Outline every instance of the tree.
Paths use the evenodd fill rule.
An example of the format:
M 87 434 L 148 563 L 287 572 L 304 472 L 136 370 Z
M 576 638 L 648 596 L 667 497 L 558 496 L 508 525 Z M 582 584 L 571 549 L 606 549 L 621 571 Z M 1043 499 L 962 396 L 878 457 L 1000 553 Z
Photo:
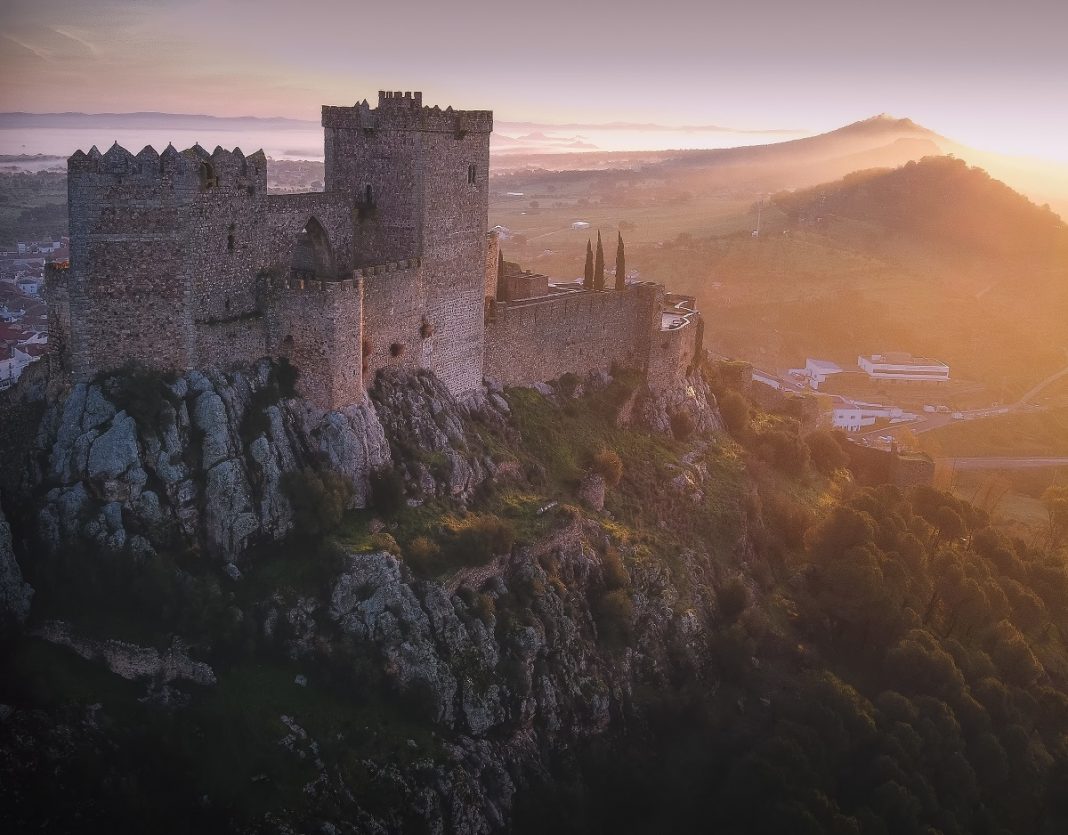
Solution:
M 583 284 L 584 289 L 593 289 L 594 285 L 594 260 L 591 240 L 588 239 Z
M 344 512 L 352 498 L 352 486 L 342 475 L 330 470 L 317 471 L 311 468 L 286 472 L 283 476 L 281 486 L 292 507 L 295 529 L 303 536 L 319 536 L 330 532 L 340 524 Z
M 615 287 L 616 291 L 625 289 L 626 279 L 626 272 L 625 251 L 624 242 L 620 233 L 618 237 L 616 260 Z
M 597 290 L 603 290 L 605 279 L 605 268 L 604 255 L 602 241 L 600 232 L 598 232 L 594 273 L 593 287 Z
M 499 250 L 498 255 L 497 273 L 496 296 L 498 300 L 506 300 L 507 293 L 504 279 L 505 273 L 505 261 L 503 255 L 503 250 Z
M 750 419 L 750 407 L 743 395 L 731 389 L 718 399 L 719 411 L 730 434 L 736 437 L 743 435 L 748 431 Z
M 805 442 L 809 449 L 812 461 L 818 471 L 825 475 L 829 475 L 848 464 L 849 458 L 832 433 L 825 430 L 818 430 L 805 437 Z

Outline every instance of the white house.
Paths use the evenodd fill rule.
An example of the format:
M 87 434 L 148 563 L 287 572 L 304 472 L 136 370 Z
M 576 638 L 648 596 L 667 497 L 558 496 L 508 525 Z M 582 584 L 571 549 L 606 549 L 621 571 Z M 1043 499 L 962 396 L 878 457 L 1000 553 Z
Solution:
M 807 359 L 805 367 L 800 369 L 790 369 L 790 374 L 796 377 L 805 379 L 813 390 L 818 390 L 820 384 L 825 382 L 828 377 L 842 372 L 844 370 L 834 362 L 809 357 Z
M 25 367 L 37 358 L 15 346 L 8 347 L 0 345 L 0 389 L 4 389 L 13 385 L 17 381 Z
M 894 380 L 924 382 L 943 382 L 949 380 L 949 366 L 938 360 L 926 357 L 915 357 L 908 353 L 889 353 L 858 357 L 858 365 L 872 380 Z
M 38 296 L 42 285 L 42 281 L 35 277 L 31 276 L 27 276 L 18 279 L 16 283 L 17 289 L 24 294 L 32 296 Z
M 832 413 L 832 426 L 847 432 L 855 432 L 865 427 L 872 426 L 880 419 L 886 419 L 893 423 L 899 423 L 917 419 L 915 414 L 904 412 L 901 407 L 883 406 L 876 404 L 847 402 L 842 405 L 834 407 Z

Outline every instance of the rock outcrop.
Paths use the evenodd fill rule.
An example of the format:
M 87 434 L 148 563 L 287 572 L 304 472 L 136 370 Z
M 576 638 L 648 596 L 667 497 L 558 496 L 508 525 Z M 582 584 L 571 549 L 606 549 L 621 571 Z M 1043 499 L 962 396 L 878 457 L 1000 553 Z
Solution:
M 537 533 L 490 559 L 460 559 L 433 580 L 416 576 L 425 569 L 384 550 L 323 557 L 311 585 L 278 584 L 261 593 L 235 563 L 254 543 L 282 538 L 294 525 L 284 475 L 306 467 L 335 470 L 352 485 L 354 506 L 367 504 L 373 472 L 387 464 L 403 477 L 410 504 L 433 499 L 459 515 L 482 499 L 478 488 L 490 478 L 497 486 L 525 480 L 517 460 L 489 455 L 489 447 L 518 438 L 504 391 L 491 384 L 459 403 L 431 373 L 380 372 L 367 403 L 332 412 L 277 395 L 276 372 L 267 361 L 248 371 L 187 373 L 151 392 L 130 393 L 128 375 L 76 385 L 44 414 L 26 482 L 36 484 L 18 519 L 36 522 L 45 547 L 57 550 L 84 543 L 141 557 L 192 545 L 227 562 L 207 569 L 229 624 L 265 652 L 279 651 L 294 668 L 286 677 L 303 694 L 351 680 L 365 697 L 398 702 L 431 741 L 410 739 L 404 758 L 339 760 L 326 754 L 342 736 L 317 738 L 315 725 L 290 712 L 277 717 L 284 735 L 275 742 L 301 763 L 299 791 L 316 819 L 274 817 L 244 831 L 401 832 L 410 817 L 430 832 L 485 833 L 508 829 L 517 791 L 557 774 L 561 761 L 595 737 L 642 723 L 638 696 L 684 677 L 698 686 L 715 682 L 716 563 L 708 554 L 685 550 L 669 566 L 627 538 L 608 533 L 605 476 L 589 472 L 576 496 L 594 515 L 553 499 L 537 509 Z M 227 688 L 227 651 L 214 627 L 183 641 L 168 629 L 154 647 L 82 636 L 66 621 L 37 623 L 31 633 L 125 677 L 150 683 L 146 699 L 178 710 L 191 697 L 186 683 Z M 675 433 L 713 429 L 719 417 L 702 379 L 692 378 L 681 389 L 653 396 L 642 386 L 624 403 L 617 420 Z M 697 439 L 664 487 L 698 503 L 709 476 Z M 543 388 L 555 402 L 613 385 L 607 374 L 583 380 L 574 392 Z M 385 527 L 404 523 L 389 517 L 368 522 L 369 548 L 385 548 Z M 4 527 L 0 527 L 0 570 L 6 582 Z M 190 644 L 215 667 L 190 657 Z
M 69 624 L 61 621 L 48 621 L 32 631 L 33 636 L 72 650 L 83 659 L 103 662 L 112 673 L 129 680 L 148 679 L 161 684 L 166 684 L 176 680 L 187 681 L 204 686 L 216 684 L 215 674 L 208 664 L 190 658 L 187 649 L 179 638 L 174 638 L 169 648 L 163 652 L 151 647 L 144 647 L 128 642 L 111 639 L 105 640 L 93 640 L 74 634 Z
M 710 619 L 714 610 L 714 579 L 706 555 L 687 556 L 687 593 L 680 591 L 666 566 L 654 561 L 632 567 L 627 595 L 634 605 L 615 620 L 604 614 L 602 602 L 613 581 L 603 556 L 604 534 L 596 524 L 572 520 L 542 540 L 499 559 L 485 572 L 474 572 L 452 592 L 444 583 L 416 580 L 402 562 L 386 551 L 352 555 L 321 604 L 305 600 L 288 612 L 269 611 L 267 618 L 288 617 L 291 635 L 309 620 L 325 622 L 361 644 L 375 646 L 392 687 L 411 704 L 421 705 L 432 722 L 449 733 L 444 757 L 378 775 L 405 796 L 419 798 L 448 831 L 471 833 L 498 831 L 507 822 L 519 778 L 550 771 L 553 752 L 570 748 L 626 720 L 635 686 L 663 686 L 682 669 L 695 682 L 713 678 Z M 369 819 L 369 831 L 394 831 L 388 820 Z M 613 641 L 620 631 L 636 636 L 626 648 Z M 298 656 L 313 657 L 315 642 L 307 640 Z
M 703 377 L 697 372 L 673 382 L 671 386 L 659 390 L 655 395 L 647 394 L 638 401 L 636 410 L 640 418 L 640 423 L 652 431 L 679 434 L 681 425 L 685 431 L 702 433 L 713 432 L 722 432 L 725 428 L 716 406 L 716 400 Z
M 498 397 L 496 402 L 484 393 L 473 395 L 464 403 L 456 401 L 437 377 L 426 371 L 410 373 L 392 369 L 378 372 L 371 394 L 395 459 L 412 491 L 427 496 L 466 498 L 492 471 L 492 461 L 477 454 L 479 444 L 466 430 L 466 419 L 476 413 L 490 420 L 499 420 L 500 413 L 507 410 L 507 403 Z
M 227 562 L 237 560 L 252 543 L 280 539 L 292 529 L 292 511 L 282 482 L 286 473 L 305 467 L 334 470 L 352 485 L 354 507 L 367 506 L 371 473 L 397 461 L 412 495 L 466 498 L 493 470 L 492 460 L 478 453 L 478 442 L 465 429 L 465 420 L 475 414 L 489 422 L 501 420 L 507 404 L 498 396 L 499 405 L 482 391 L 459 404 L 430 373 L 382 372 L 368 401 L 326 413 L 305 401 L 278 396 L 269 361 L 246 371 L 190 371 L 165 386 L 165 396 L 153 402 L 151 392 L 130 392 L 131 378 L 122 374 L 75 386 L 46 411 L 37 435 L 28 484 L 49 484 L 38 514 L 38 527 L 45 544 L 53 551 L 85 541 L 103 549 L 148 554 L 178 545 L 195 545 Z M 137 384 L 164 386 L 159 380 Z
M 305 402 L 276 395 L 270 364 L 264 361 L 249 371 L 188 373 L 168 384 L 157 403 L 154 391 L 129 391 L 130 379 L 121 374 L 75 387 L 45 413 L 37 439 L 38 481 L 50 485 L 39 513 L 39 530 L 46 545 L 54 550 L 85 540 L 101 548 L 145 554 L 182 544 L 194 544 L 227 561 L 237 559 L 252 542 L 280 538 L 292 528 L 292 513 L 282 482 L 284 474 L 304 466 L 326 467 L 343 475 L 352 484 L 354 506 L 366 505 L 370 473 L 390 462 L 389 448 L 375 410 L 366 403 L 327 413 Z M 140 381 L 141 386 L 164 385 L 161 381 Z
M 10 626 L 20 627 L 28 616 L 33 593 L 31 586 L 23 580 L 23 576 L 14 554 L 10 527 L 0 507 L 0 632 Z

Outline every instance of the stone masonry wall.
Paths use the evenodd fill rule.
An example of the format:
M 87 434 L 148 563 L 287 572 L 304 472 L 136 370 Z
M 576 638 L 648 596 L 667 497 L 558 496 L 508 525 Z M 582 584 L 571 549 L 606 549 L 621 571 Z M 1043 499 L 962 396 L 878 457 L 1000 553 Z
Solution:
M 432 351 L 433 337 L 427 331 L 432 327 L 424 315 L 426 307 L 418 258 L 383 266 L 358 270 L 364 281 L 363 339 L 364 361 L 368 371 L 365 381 L 366 388 L 372 385 L 375 371 L 387 368 L 406 368 L 429 367 L 429 356 Z
M 700 318 L 697 317 L 684 326 L 674 330 L 652 332 L 651 349 L 648 356 L 647 382 L 654 394 L 671 387 L 680 379 L 695 362 L 701 349 L 702 325 Z
M 272 291 L 269 340 L 278 347 L 278 354 L 287 357 L 300 372 L 297 387 L 301 396 L 328 410 L 358 403 L 364 399 L 361 359 L 363 292 L 362 279 L 350 279 L 338 282 L 281 280 Z
M 354 247 L 359 253 L 359 265 L 380 264 L 419 258 L 422 266 L 414 286 L 400 287 L 396 279 L 368 280 L 364 319 L 372 341 L 371 369 L 410 364 L 432 369 L 456 396 L 477 389 L 482 378 L 489 157 L 490 111 L 468 111 L 423 107 L 420 94 L 380 92 L 377 109 L 364 102 L 349 108 L 323 107 L 327 189 L 354 196 Z M 413 325 L 421 330 L 426 323 L 432 334 L 412 343 Z M 383 348 L 404 344 L 403 355 L 383 354 Z
M 489 133 L 484 123 L 481 130 L 429 131 L 422 133 L 424 164 L 424 206 L 422 240 L 423 280 L 427 295 L 427 314 L 435 329 L 429 366 L 456 397 L 479 388 L 483 379 L 486 236 L 488 217 Z
M 484 292 L 487 299 L 497 298 L 497 289 L 499 258 L 501 250 L 500 240 L 497 234 L 491 232 L 487 236 L 485 267 L 485 285 Z
M 644 370 L 648 364 L 651 328 L 660 315 L 657 287 L 650 285 L 632 285 L 622 291 L 580 292 L 523 303 L 494 303 L 486 328 L 485 376 L 507 385 L 526 385 L 554 379 L 567 372 L 583 374 L 595 371 L 608 371 L 614 363 L 630 368 Z

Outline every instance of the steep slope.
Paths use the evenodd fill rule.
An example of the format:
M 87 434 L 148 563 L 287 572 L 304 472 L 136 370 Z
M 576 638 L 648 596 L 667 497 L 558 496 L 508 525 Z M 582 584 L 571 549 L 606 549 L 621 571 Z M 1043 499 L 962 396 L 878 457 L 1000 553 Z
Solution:
M 1068 573 L 1062 557 L 1003 538 L 980 512 L 934 490 L 857 489 L 834 436 L 799 437 L 796 419 L 755 411 L 737 389 L 738 367 L 701 367 L 671 403 L 654 403 L 626 370 L 526 389 L 488 388 L 461 404 L 431 375 L 382 374 L 372 390 L 373 415 L 388 444 L 394 466 L 369 478 L 373 508 L 346 512 L 313 482 L 337 483 L 328 460 L 310 458 L 298 492 L 283 491 L 298 530 L 278 542 L 251 543 L 233 564 L 215 558 L 192 537 L 149 555 L 81 528 L 54 554 L 36 532 L 44 484 L 8 494 L 16 554 L 36 590 L 25 632 L 0 644 L 0 800 L 13 829 L 380 833 L 791 831 L 881 833 L 1059 831 L 1068 816 L 1062 802 L 1068 734 Z M 86 415 L 130 403 L 120 374 L 93 390 L 93 409 L 67 407 L 73 392 L 55 394 L 61 421 L 42 424 L 42 457 L 59 433 L 79 435 Z M 188 383 L 221 398 L 247 384 L 253 399 L 272 375 L 261 369 L 156 382 L 167 403 Z M 671 433 L 641 424 L 667 408 Z M 147 446 L 157 424 L 141 420 L 134 442 Z M 226 411 L 225 427 L 239 430 L 247 410 Z M 722 402 L 733 435 L 720 430 L 716 401 Z M 302 404 L 282 397 L 282 413 L 298 414 Z

